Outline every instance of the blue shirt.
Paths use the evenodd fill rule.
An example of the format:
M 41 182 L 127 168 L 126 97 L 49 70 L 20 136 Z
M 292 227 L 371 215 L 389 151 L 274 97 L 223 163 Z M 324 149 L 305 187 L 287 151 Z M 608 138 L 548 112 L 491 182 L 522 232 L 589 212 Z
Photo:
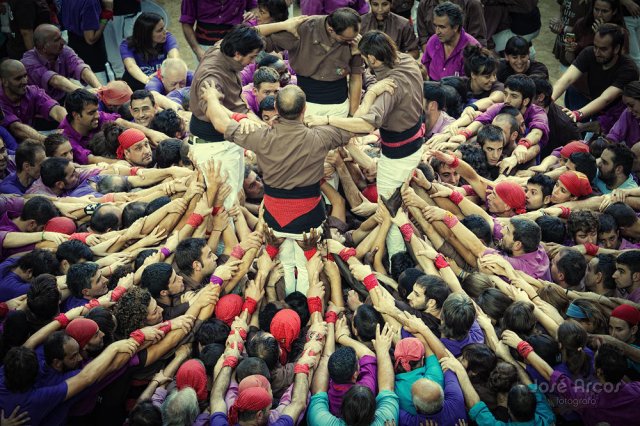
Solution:
M 70 32 L 81 37 L 83 36 L 84 31 L 98 30 L 100 27 L 100 16 L 102 9 L 100 0 L 63 0 L 61 6 L 61 18 L 63 26 Z
M 603 195 L 609 194 L 614 190 L 607 188 L 605 183 L 601 180 L 599 176 L 599 171 L 594 183 L 597 188 Z M 633 178 L 634 177 L 630 174 L 626 181 L 622 183 L 619 187 L 614 189 L 628 189 L 637 188 L 638 185 Z
M 17 176 L 17 172 L 13 172 L 6 177 L 0 184 L 0 193 L 5 194 L 11 194 L 24 195 L 28 188 L 28 187 L 23 186 Z
M 79 306 L 83 306 L 90 301 L 84 298 L 78 298 L 74 296 L 69 296 L 61 305 L 61 312 L 66 312 L 70 310 Z
M 540 392 L 535 384 L 531 384 L 527 386 L 535 393 L 536 399 L 536 407 L 533 421 L 521 422 L 510 421 L 506 423 L 496 419 L 490 411 L 484 402 L 478 402 L 469 410 L 469 417 L 476 422 L 478 426 L 501 426 L 505 425 L 542 426 L 551 425 L 555 424 L 555 416 L 544 395 Z
M 22 279 L 15 273 L 11 270 L 17 265 L 19 258 L 9 258 L 0 264 L 0 290 L 0 303 L 26 294 L 30 286 L 30 284 Z
M 230 426 L 227 415 L 227 413 L 217 412 L 212 414 L 209 420 L 209 426 Z M 294 426 L 294 421 L 290 416 L 286 415 L 281 415 L 278 420 L 272 423 L 269 423 L 269 425 L 274 426 Z
M 329 400 L 327 392 L 319 392 L 312 396 L 307 412 L 307 422 L 309 426 L 346 426 L 345 421 L 331 414 L 329 410 Z M 387 421 L 393 420 L 398 425 L 399 411 L 399 406 L 398 397 L 394 392 L 387 390 L 382 390 L 376 398 L 376 409 L 373 421 L 370 426 L 384 426 Z

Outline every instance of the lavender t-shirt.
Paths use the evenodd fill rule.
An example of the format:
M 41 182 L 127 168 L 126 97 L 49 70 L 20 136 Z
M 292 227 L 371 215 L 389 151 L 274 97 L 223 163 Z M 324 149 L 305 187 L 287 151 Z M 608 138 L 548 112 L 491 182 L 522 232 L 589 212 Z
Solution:
M 157 70 L 166 58 L 170 50 L 179 48 L 176 38 L 169 32 L 167 31 L 166 40 L 163 46 L 162 53 L 154 58 L 153 58 L 146 62 L 142 55 L 129 48 L 127 40 L 123 40 L 120 46 L 120 53 L 123 60 L 127 58 L 133 58 L 142 71 L 147 75 L 150 75 L 157 71 Z

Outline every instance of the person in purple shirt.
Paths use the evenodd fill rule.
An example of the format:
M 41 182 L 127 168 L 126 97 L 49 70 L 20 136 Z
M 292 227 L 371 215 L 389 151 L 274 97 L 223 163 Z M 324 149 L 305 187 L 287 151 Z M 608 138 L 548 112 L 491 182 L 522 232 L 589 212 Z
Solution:
M 473 301 L 465 294 L 455 293 L 448 296 L 443 304 L 440 317 L 442 322 L 441 330 L 442 334 L 441 340 L 445 347 L 456 357 L 462 353 L 462 348 L 467 345 L 473 343 L 484 343 L 484 334 L 480 327 L 476 321 L 476 313 Z
M 27 140 L 20 144 L 16 152 L 17 169 L 0 183 L 0 193 L 23 195 L 29 189 L 33 182 L 39 178 L 41 165 L 46 157 L 44 148 L 41 143 L 31 140 Z
M 100 87 L 101 83 L 91 69 L 70 47 L 66 46 L 59 29 L 51 24 L 43 24 L 36 28 L 34 34 L 35 48 L 25 52 L 21 61 L 24 65 L 28 73 L 28 80 L 29 84 L 43 88 L 48 95 L 60 103 L 67 93 L 83 87 L 70 79 L 73 79 L 85 83 L 96 89 Z
M 59 263 L 54 253 L 47 250 L 40 249 L 36 249 L 18 258 L 13 257 L 6 260 L 0 264 L 0 303 L 26 294 L 31 285 L 30 280 L 42 274 L 57 274 L 59 271 Z
M 65 312 L 76 307 L 81 306 L 87 303 L 92 299 L 100 297 L 108 292 L 108 279 L 102 275 L 99 265 L 93 262 L 75 263 L 70 266 L 66 276 L 67 278 L 67 285 L 72 295 L 63 303 L 61 310 Z
M 635 81 L 627 84 L 624 88 L 622 99 L 627 108 L 622 113 L 607 135 L 607 139 L 614 142 L 625 142 L 630 148 L 637 144 L 640 140 L 640 81 Z
M 464 61 L 463 52 L 465 47 L 470 44 L 480 46 L 479 42 L 472 36 L 466 33 L 462 27 L 464 17 L 462 9 L 457 5 L 449 2 L 445 2 L 435 7 L 433 21 L 436 33 L 428 39 L 421 61 L 425 68 L 430 80 L 438 81 L 444 77 L 464 75 Z
M 0 93 L 0 106 L 5 114 L 1 124 L 5 127 L 19 140 L 30 138 L 39 141 L 43 141 L 45 136 L 38 132 L 32 127 L 36 118 L 50 119 L 60 123 L 66 114 L 65 109 L 59 105 L 56 101 L 47 95 L 44 90 L 36 86 L 28 85 L 27 71 L 21 62 L 10 59 L 0 63 L 0 79 L 2 86 Z
M 135 20 L 132 36 L 121 42 L 120 51 L 125 68 L 125 72 L 122 78 L 134 90 L 143 89 L 166 58 L 179 58 L 178 44 L 176 38 L 166 30 L 165 22 L 159 14 L 144 12 Z
M 255 17 L 250 11 L 257 7 L 257 0 L 228 0 L 224 2 L 212 2 L 200 0 L 183 0 L 181 6 L 181 15 L 179 20 L 182 26 L 184 36 L 199 62 L 201 61 L 206 50 L 224 37 L 227 32 L 231 30 L 233 26 Z
M 151 78 L 145 86 L 145 90 L 157 92 L 162 95 L 166 95 L 171 92 L 186 87 L 190 87 L 193 79 L 193 72 L 189 70 L 186 63 L 181 58 L 168 58 L 162 62 L 162 64 L 156 73 Z
M 270 96 L 275 96 L 280 88 L 280 77 L 278 73 L 275 69 L 268 67 L 260 67 L 255 73 L 253 77 L 253 83 L 244 87 L 241 97 L 252 111 L 259 116 L 260 108 L 260 104 L 265 97 Z
M 89 184 L 89 179 L 100 174 L 101 169 L 76 169 L 75 165 L 67 159 L 54 157 L 44 161 L 41 167 L 41 175 L 39 179 L 35 181 L 26 193 L 29 194 L 38 194 L 53 197 L 81 197 L 87 195 L 91 195 L 101 197 L 102 195 L 96 192 Z
M 355 10 L 361 15 L 368 13 L 370 9 L 368 2 L 365 0 L 300 0 L 300 9 L 302 15 L 328 15 L 340 8 L 344 7 L 348 7 Z

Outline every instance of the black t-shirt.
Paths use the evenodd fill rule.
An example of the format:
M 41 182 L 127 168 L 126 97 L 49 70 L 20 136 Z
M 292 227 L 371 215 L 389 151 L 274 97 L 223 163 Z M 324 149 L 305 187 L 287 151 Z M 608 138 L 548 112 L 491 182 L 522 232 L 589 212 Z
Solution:
M 581 136 L 576 125 L 562 109 L 559 105 L 552 103 L 549 107 L 548 115 L 549 129 L 549 142 L 542 148 L 540 157 L 543 158 L 551 154 L 554 149 L 563 146 L 572 141 L 581 139 Z
M 639 79 L 639 75 L 638 70 L 634 62 L 627 55 L 621 55 L 615 65 L 611 68 L 605 70 L 602 65 L 596 62 L 593 46 L 589 46 L 582 51 L 575 60 L 572 65 L 578 68 L 582 73 L 586 75 L 589 92 L 589 96 L 594 99 L 600 96 L 608 87 L 612 86 L 623 89 L 626 84 Z
M 530 61 L 529 67 L 524 74 L 529 76 L 534 75 L 541 75 L 548 79 L 549 75 L 548 69 L 546 65 L 540 62 L 534 61 Z M 499 63 L 497 74 L 497 80 L 504 83 L 509 76 L 517 74 L 506 60 L 502 59 Z
M 114 15 L 118 16 L 127 15 L 131 15 L 139 13 L 141 10 L 141 2 L 138 0 L 114 0 Z

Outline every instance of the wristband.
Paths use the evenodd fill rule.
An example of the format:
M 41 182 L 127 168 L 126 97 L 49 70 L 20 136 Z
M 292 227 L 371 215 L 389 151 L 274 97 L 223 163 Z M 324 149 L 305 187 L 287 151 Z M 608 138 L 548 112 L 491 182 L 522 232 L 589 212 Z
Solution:
M 234 368 L 237 366 L 238 362 L 238 358 L 234 356 L 228 356 L 226 357 L 225 357 L 222 367 L 229 367 Z
M 215 285 L 222 285 L 223 283 L 223 279 L 219 277 L 212 274 L 210 278 L 210 282 Z
M 308 261 L 317 253 L 317 249 L 316 247 L 312 247 L 312 248 L 307 250 L 303 252 L 305 257 L 307 260 Z
M 144 333 L 139 329 L 137 329 L 131 333 L 129 337 L 135 340 L 138 345 L 142 345 L 144 343 L 145 339 Z
M 307 299 L 307 303 L 310 315 L 311 314 L 315 312 L 322 312 L 322 301 L 320 297 L 319 296 L 315 296 Z
M 106 21 L 113 19 L 114 15 L 114 11 L 110 10 L 103 9 L 100 14 L 100 16 L 99 16 L 101 20 L 108 20 Z
M 378 281 L 375 275 L 375 274 L 372 273 L 364 278 L 363 283 L 367 291 L 371 291 L 373 289 L 378 286 Z
M 272 261 L 278 255 L 279 249 L 274 246 L 267 244 L 265 249 L 267 253 L 271 259 Z
M 202 215 L 195 213 L 191 213 L 187 221 L 186 220 L 186 224 L 190 225 L 194 229 L 199 227 L 202 223 L 204 219 Z
M 70 321 L 66 315 L 67 314 L 61 313 L 55 317 L 54 320 L 59 322 L 61 327 L 62 328 L 66 328 Z
M 231 256 L 237 259 L 241 259 L 244 257 L 245 251 L 240 245 L 241 244 L 237 244 L 233 249 L 231 253 Z
M 479 109 L 477 105 L 473 103 L 469 104 L 468 107 L 471 107 L 473 109 L 475 110 L 473 111 L 478 111 Z
M 90 310 L 96 307 L 100 306 L 100 301 L 96 299 L 91 299 L 89 302 L 84 305 L 84 307 Z
M 347 261 L 352 257 L 356 255 L 356 249 L 354 248 L 344 248 L 344 249 L 340 251 L 339 255 L 341 259 L 345 262 L 349 262 Z
M 245 310 L 247 310 L 251 316 L 254 313 L 257 307 L 257 301 L 254 299 L 250 297 L 245 297 L 245 299 L 242 306 L 241 311 L 242 312 Z
M 335 323 L 337 320 L 337 313 L 332 311 L 329 311 L 325 313 L 325 317 L 324 318 L 325 322 L 335 324 Z
M 446 212 L 446 213 L 443 219 L 443 223 L 450 229 L 454 227 L 455 225 L 459 223 L 457 217 L 450 212 Z
M 568 219 L 571 213 L 571 209 L 567 207 L 561 206 L 560 207 L 561 211 L 560 218 L 567 219 Z
M 453 202 L 454 204 L 458 205 L 463 201 L 464 197 L 462 194 L 456 191 L 452 191 L 451 195 L 449 196 L 449 200 Z
M 454 159 L 450 165 L 449 163 L 449 167 L 453 169 L 455 169 L 459 166 L 460 160 L 457 156 L 454 156 Z
M 438 253 L 434 260 L 434 264 L 437 269 L 440 270 L 444 268 L 446 268 L 450 266 L 446 259 L 442 254 Z
M 122 286 L 118 286 L 112 291 L 111 295 L 111 299 L 109 299 L 113 302 L 116 302 L 125 294 L 127 290 L 128 289 Z
M 581 111 L 579 110 L 575 110 L 571 112 L 577 122 L 581 121 L 583 119 L 584 115 L 585 114 Z
M 212 210 L 212 216 L 213 216 L 217 215 L 222 208 L 223 207 L 213 207 Z
M 333 254 L 329 253 L 326 254 L 328 255 L 324 258 L 329 261 L 335 262 L 335 258 L 334 258 Z
M 171 321 L 165 321 L 162 326 L 159 327 L 159 330 L 163 332 L 164 332 L 165 335 L 170 332 L 172 328 Z
M 0 318 L 3 318 L 8 314 L 9 310 L 8 306 L 6 302 L 0 302 Z
M 522 358 L 526 359 L 531 352 L 533 352 L 533 348 L 532 347 L 528 342 L 523 340 L 517 346 L 517 350 L 520 355 Z
M 84 243 L 84 244 L 88 244 L 86 242 L 87 237 L 92 234 L 87 232 L 85 233 L 74 233 L 69 236 L 69 240 L 78 240 Z
M 413 229 L 410 223 L 407 223 L 403 225 L 399 227 L 399 228 L 404 240 L 408 242 L 410 241 L 412 236 L 413 236 Z
M 465 129 L 458 131 L 458 135 L 460 135 L 464 136 L 466 140 L 470 139 L 473 135 L 471 131 Z
M 172 253 L 170 249 L 166 247 L 162 247 L 160 250 L 160 251 L 165 258 L 165 259 L 169 257 Z
M 130 176 L 136 176 L 140 168 L 138 167 L 131 167 L 130 172 Z
M 296 364 L 294 367 L 294 374 L 303 373 L 307 375 L 309 375 L 310 368 L 309 367 L 307 364 Z
M 240 329 L 235 329 L 231 330 L 229 334 L 232 335 L 236 333 L 236 330 L 238 333 L 244 341 L 247 337 L 247 333 L 246 330 L 242 329 L 238 328 Z
M 597 255 L 599 248 L 600 247 L 592 243 L 585 243 L 583 244 L 586 250 L 586 254 L 593 257 Z
M 100 200 L 102 203 L 110 202 L 114 202 L 115 200 L 115 194 L 111 193 L 109 193 L 104 195 L 103 196 Z
M 465 191 L 467 195 L 468 196 L 472 196 L 477 195 L 475 191 L 471 185 L 465 184 L 467 185 L 462 185 L 462 187 Z
M 528 149 L 532 146 L 532 144 L 529 140 L 525 138 L 521 138 L 518 143 L 518 146 L 523 146 Z
M 234 121 L 239 122 L 243 119 L 249 118 L 247 114 L 237 113 L 233 113 L 231 116 L 231 117 Z
M 99 20 L 100 24 L 105 25 L 107 25 L 109 21 L 108 19 L 103 19 L 105 18 Z

